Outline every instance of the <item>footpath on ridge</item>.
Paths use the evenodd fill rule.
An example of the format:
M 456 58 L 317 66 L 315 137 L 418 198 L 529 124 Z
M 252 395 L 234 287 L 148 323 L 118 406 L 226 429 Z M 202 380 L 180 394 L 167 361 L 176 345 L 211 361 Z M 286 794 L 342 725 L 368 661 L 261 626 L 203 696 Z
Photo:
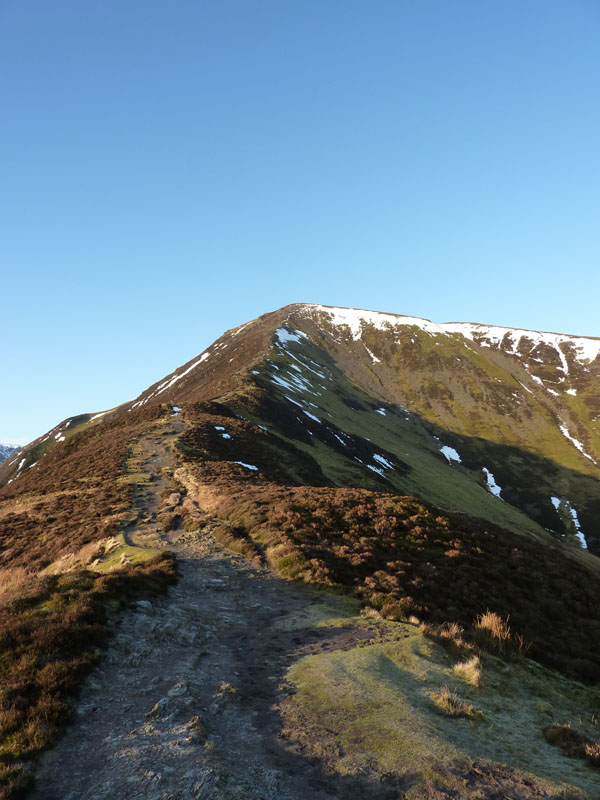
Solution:
M 268 569 L 223 549 L 210 534 L 210 523 L 203 531 L 163 533 L 157 520 L 161 491 L 174 488 L 160 468 L 173 465 L 173 443 L 186 426 L 180 414 L 137 442 L 139 463 L 152 480 L 136 490 L 139 521 L 124 531 L 127 544 L 159 537 L 163 545 L 177 555 L 181 577 L 166 596 L 138 603 L 121 616 L 105 653 L 77 699 L 75 719 L 55 748 L 42 757 L 30 800 L 173 800 L 197 798 L 216 800 L 300 800 L 350 797 L 356 788 L 342 786 L 340 778 L 324 779 L 316 765 L 296 753 L 278 736 L 280 725 L 275 704 L 287 695 L 282 683 L 287 666 L 299 656 L 329 646 L 323 639 L 336 632 L 289 631 L 275 625 L 283 616 L 327 601 L 327 596 L 280 579 Z
M 178 558 L 180 578 L 165 596 L 139 601 L 119 615 L 106 651 L 77 698 L 75 718 L 55 747 L 41 757 L 29 800 L 308 800 L 402 800 L 407 796 L 432 800 L 473 800 L 477 797 L 513 800 L 559 799 L 507 767 L 476 762 L 459 765 L 465 790 L 445 790 L 428 783 L 423 793 L 410 793 L 411 777 L 380 772 L 374 761 L 351 776 L 336 772 L 336 759 L 344 756 L 333 731 L 326 728 L 315 738 L 298 717 L 298 742 L 283 738 L 279 708 L 295 690 L 285 682 L 288 667 L 306 654 L 350 649 L 388 635 L 376 620 L 364 619 L 360 627 L 350 620 L 341 627 L 314 627 L 288 623 L 291 618 L 313 620 L 330 604 L 332 618 L 338 620 L 339 597 L 281 579 L 272 570 L 222 548 L 210 532 L 223 522 L 215 519 L 197 530 L 166 529 L 160 511 L 169 495 L 185 495 L 186 489 L 172 477 L 182 473 L 174 454 L 174 443 L 186 427 L 182 414 L 176 413 L 137 441 L 127 474 L 134 484 L 137 519 L 122 531 L 127 546 L 170 549 Z M 301 738 L 310 739 L 305 750 Z M 568 797 L 583 798 L 579 791 Z

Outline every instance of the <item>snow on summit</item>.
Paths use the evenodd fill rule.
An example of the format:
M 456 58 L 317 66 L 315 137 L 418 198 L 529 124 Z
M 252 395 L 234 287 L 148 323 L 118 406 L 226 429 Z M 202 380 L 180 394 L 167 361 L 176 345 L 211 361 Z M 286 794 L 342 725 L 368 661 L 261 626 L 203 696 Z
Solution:
M 354 339 L 360 339 L 365 326 L 370 326 L 383 331 L 391 331 L 401 326 L 413 326 L 433 335 L 446 335 L 459 334 L 481 346 L 497 347 L 515 355 L 519 355 L 519 345 L 522 339 L 526 339 L 535 346 L 543 344 L 555 349 L 560 360 L 560 369 L 567 375 L 568 365 L 563 347 L 573 348 L 573 357 L 580 362 L 593 362 L 600 353 L 600 338 L 593 338 L 466 322 L 435 323 L 427 319 L 366 310 L 318 305 L 305 305 L 301 308 L 308 317 L 315 312 L 327 315 L 335 326 L 348 326 Z

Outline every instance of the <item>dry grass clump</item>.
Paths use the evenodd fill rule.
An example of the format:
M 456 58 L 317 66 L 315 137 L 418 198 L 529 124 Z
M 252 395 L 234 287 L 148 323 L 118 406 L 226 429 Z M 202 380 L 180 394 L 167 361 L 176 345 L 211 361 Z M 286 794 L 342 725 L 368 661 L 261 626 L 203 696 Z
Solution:
M 511 648 L 511 632 L 508 623 L 508 616 L 505 621 L 499 615 L 488 610 L 485 613 L 478 616 L 474 628 L 474 637 L 478 645 L 484 649 L 497 655 L 502 656 L 506 655 Z
M 454 717 L 474 717 L 479 716 L 480 712 L 476 711 L 473 705 L 465 701 L 452 691 L 446 685 L 437 692 L 431 693 L 431 697 L 436 706 L 444 715 Z
M 583 759 L 596 768 L 600 769 L 600 742 L 592 740 L 575 728 L 570 723 L 547 726 L 543 729 L 542 733 L 547 742 L 562 749 L 569 757 Z
M 481 662 L 478 655 L 474 655 L 466 661 L 459 662 L 453 666 L 453 673 L 464 681 L 477 688 L 481 684 L 482 672 Z
M 422 635 L 434 641 L 446 649 L 452 655 L 456 657 L 463 656 L 468 651 L 473 649 L 473 645 L 466 641 L 464 637 L 464 628 L 459 624 L 455 622 L 446 622 L 439 625 L 425 622 L 419 623 L 419 629 Z
M 509 617 L 505 619 L 488 609 L 485 613 L 478 616 L 474 626 L 472 636 L 475 642 L 481 649 L 503 658 L 511 657 L 524 658 L 531 646 L 531 642 L 527 642 L 522 634 L 513 634 L 508 623 Z
M 26 593 L 28 588 L 35 580 L 35 575 L 29 570 L 24 567 L 14 567 L 0 569 L 0 605 L 8 602 L 13 599 Z

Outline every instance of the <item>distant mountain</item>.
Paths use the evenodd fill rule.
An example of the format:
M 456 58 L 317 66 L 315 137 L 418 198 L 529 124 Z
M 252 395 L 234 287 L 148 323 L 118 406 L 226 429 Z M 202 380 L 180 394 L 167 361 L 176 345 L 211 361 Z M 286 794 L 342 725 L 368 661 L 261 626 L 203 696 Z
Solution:
M 20 449 L 20 446 L 7 444 L 0 444 L 0 463 L 8 459 L 15 453 Z

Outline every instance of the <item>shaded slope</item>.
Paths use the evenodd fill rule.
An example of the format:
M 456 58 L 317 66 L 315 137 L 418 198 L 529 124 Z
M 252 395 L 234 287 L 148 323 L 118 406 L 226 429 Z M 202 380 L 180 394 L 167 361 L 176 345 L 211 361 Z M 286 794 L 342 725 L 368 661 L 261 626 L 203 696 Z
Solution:
M 369 603 L 402 618 L 412 614 L 437 623 L 452 621 L 471 629 L 479 615 L 490 609 L 504 618 L 510 616 L 515 631 L 532 644 L 532 655 L 543 663 L 585 681 L 600 680 L 600 590 L 595 559 L 565 559 L 565 550 L 549 538 L 537 539 L 508 531 L 481 519 L 443 511 L 407 496 L 363 489 L 292 487 L 288 478 L 283 485 L 276 480 L 267 451 L 256 448 L 252 470 L 222 456 L 231 439 L 223 444 L 209 432 L 217 426 L 242 442 L 252 434 L 253 425 L 210 414 L 201 405 L 188 410 L 189 429 L 182 438 L 180 457 L 193 481 L 187 489 L 209 513 L 228 520 L 227 538 L 238 537 L 241 552 L 262 554 L 285 576 L 331 586 L 343 586 Z M 186 526 L 194 526 L 194 513 L 189 511 Z

